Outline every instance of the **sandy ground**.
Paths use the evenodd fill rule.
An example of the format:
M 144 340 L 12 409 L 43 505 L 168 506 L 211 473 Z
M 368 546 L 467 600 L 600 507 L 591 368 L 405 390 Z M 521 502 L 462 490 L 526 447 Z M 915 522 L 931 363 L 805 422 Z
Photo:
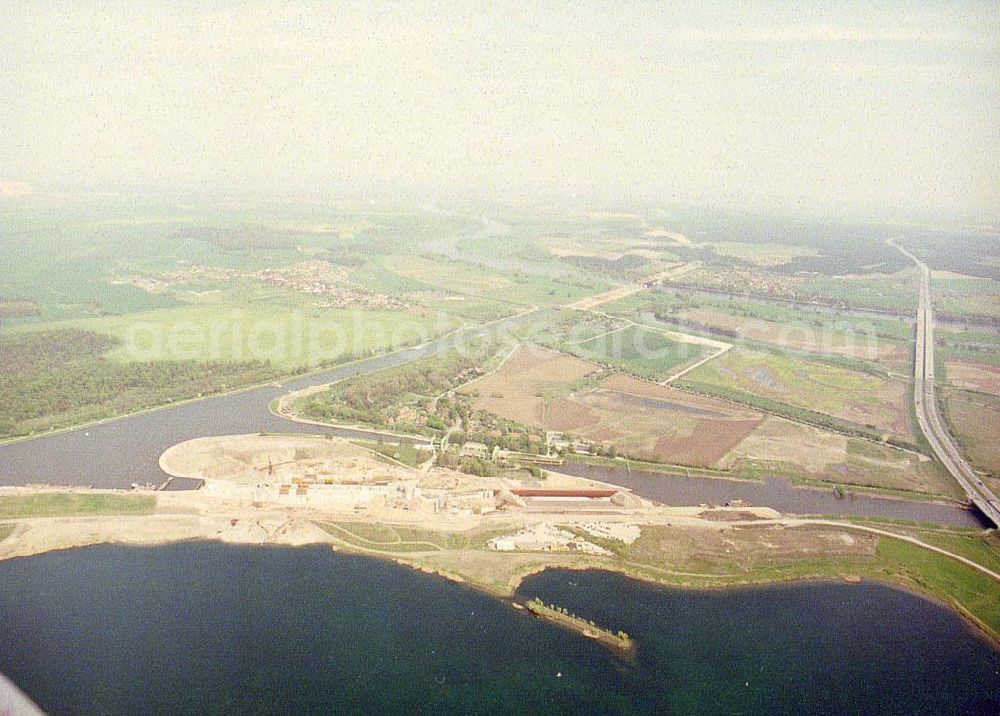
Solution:
M 325 532 L 307 520 L 276 513 L 259 515 L 233 511 L 225 514 L 161 514 L 134 516 L 62 517 L 6 520 L 16 525 L 14 533 L 0 544 L 0 559 L 32 555 L 55 550 L 105 543 L 150 546 L 195 539 L 220 541 L 237 544 L 270 544 L 299 545 L 330 541 Z
M 349 521 L 385 524 L 445 532 L 459 532 L 479 528 L 515 530 L 527 524 L 554 523 L 566 525 L 604 523 L 610 525 L 667 524 L 716 530 L 727 526 L 699 517 L 702 508 L 672 508 L 651 506 L 595 516 L 593 512 L 500 512 L 485 516 L 440 513 L 431 515 L 400 512 L 387 516 L 359 515 L 351 511 L 255 504 L 241 493 L 222 484 L 214 484 L 203 490 L 174 493 L 157 493 L 157 511 L 152 515 L 51 517 L 4 519 L 4 523 L 16 525 L 12 535 L 0 543 L 0 559 L 25 556 L 56 550 L 105 543 L 150 546 L 188 540 L 215 540 L 236 544 L 264 544 L 297 545 L 320 543 L 338 543 L 336 539 L 315 525 L 314 521 Z M 775 519 L 779 514 L 764 508 L 755 508 L 761 519 Z M 14 494 L 38 493 L 37 489 L 23 488 Z
M 411 475 L 409 471 L 378 459 L 368 451 L 343 440 L 300 436 L 271 436 L 245 435 L 202 438 L 185 442 L 167 449 L 160 458 L 161 469 L 173 476 L 225 480 L 247 484 L 263 482 L 290 482 L 292 478 L 308 474 L 337 476 L 338 480 L 370 478 L 377 476 L 405 479 Z
M 16 526 L 12 535 L 0 544 L 0 558 L 23 556 L 58 549 L 104 543 L 150 545 L 195 539 L 209 539 L 242 544 L 279 544 L 336 543 L 336 539 L 315 525 L 313 521 L 340 521 L 398 525 L 434 531 L 459 532 L 476 528 L 505 529 L 543 523 L 572 524 L 576 523 L 681 524 L 717 528 L 698 516 L 699 508 L 669 508 L 636 498 L 626 508 L 606 503 L 541 503 L 478 515 L 472 506 L 437 509 L 434 498 L 407 497 L 406 490 L 419 486 L 425 496 L 446 493 L 456 501 L 467 495 L 479 496 L 524 485 L 520 481 L 504 478 L 482 478 L 440 468 L 415 469 L 388 464 L 361 448 L 339 439 L 251 435 L 195 439 L 167 449 L 160 462 L 170 474 L 206 478 L 205 486 L 197 491 L 157 492 L 155 514 L 120 516 L 36 517 L 2 520 Z M 543 485 L 550 489 L 578 489 L 611 487 L 595 481 L 553 473 Z M 369 499 L 362 508 L 353 496 L 373 479 L 401 486 L 401 491 Z M 300 495 L 295 488 L 281 493 L 281 487 L 304 474 L 326 474 L 334 484 L 312 485 Z M 4 491 L 11 495 L 30 495 L 61 490 L 25 487 Z M 119 492 L 79 489 L 82 494 L 123 494 Z M 761 509 L 761 518 L 775 518 L 777 513 Z
M 720 463 L 720 467 L 731 468 L 741 457 L 765 461 L 786 462 L 798 465 L 810 473 L 819 473 L 829 465 L 845 461 L 847 457 L 847 438 L 839 434 L 769 416 L 762 425 L 747 436 Z

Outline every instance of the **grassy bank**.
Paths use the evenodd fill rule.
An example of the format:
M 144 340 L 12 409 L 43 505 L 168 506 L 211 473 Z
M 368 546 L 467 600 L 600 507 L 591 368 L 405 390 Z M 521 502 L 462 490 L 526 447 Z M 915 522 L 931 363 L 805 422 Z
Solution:
M 899 540 L 881 539 L 879 546 L 879 560 L 881 568 L 892 571 L 893 580 L 953 606 L 976 622 L 995 638 L 1000 638 L 1000 587 L 995 580 L 967 566 L 947 557 Z
M 429 452 L 419 450 L 410 445 L 359 440 L 351 440 L 352 443 L 403 464 L 414 469 L 429 458 Z
M 0 496 L 0 518 L 20 518 L 107 515 L 144 515 L 153 513 L 157 499 L 152 495 L 131 495 L 56 493 L 52 494 L 18 495 Z
M 616 553 L 612 558 L 567 553 L 521 552 L 498 553 L 485 547 L 490 536 L 513 531 L 445 533 L 352 523 L 320 524 L 347 550 L 384 557 L 456 579 L 498 596 L 510 597 L 525 578 L 549 568 L 606 569 L 669 587 L 708 588 L 747 586 L 807 580 L 841 580 L 849 576 L 893 584 L 932 597 L 956 609 L 995 639 L 1000 639 L 1000 600 L 996 599 L 1000 585 L 988 576 L 956 560 L 903 541 L 840 528 L 813 526 L 794 528 L 738 528 L 720 533 L 708 530 L 645 526 L 641 538 L 631 545 L 591 536 L 585 537 Z M 977 533 L 900 527 L 898 531 L 937 545 L 995 570 L 1000 562 L 1000 550 L 994 538 Z M 812 547 L 841 534 L 850 535 L 857 543 L 836 553 L 816 553 Z M 778 545 L 779 550 L 761 549 L 759 539 Z
M 315 523 L 333 537 L 354 547 L 380 552 L 399 553 L 437 551 L 455 551 L 485 549 L 488 541 L 493 537 L 504 533 L 504 530 L 475 530 L 468 532 L 446 532 L 368 523 L 319 522 Z
M 580 454 L 567 454 L 564 459 L 568 462 L 607 467 L 618 469 L 630 469 L 638 471 L 659 473 L 678 476 L 703 477 L 721 479 L 735 479 L 759 481 L 763 475 L 746 471 L 737 471 L 716 470 L 665 463 L 661 463 L 625 458 L 620 459 Z

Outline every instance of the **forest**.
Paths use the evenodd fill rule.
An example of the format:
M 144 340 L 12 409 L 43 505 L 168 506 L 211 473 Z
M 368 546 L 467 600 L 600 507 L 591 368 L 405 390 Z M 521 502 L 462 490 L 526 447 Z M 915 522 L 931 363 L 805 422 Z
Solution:
M 357 377 L 334 385 L 327 391 L 303 399 L 296 407 L 297 412 L 308 418 L 324 421 L 346 421 L 370 424 L 385 424 L 390 418 L 394 420 L 399 416 L 403 404 L 424 398 L 427 404 L 458 385 L 481 375 L 483 363 L 493 352 L 486 352 L 482 344 L 469 345 L 462 350 L 454 349 L 390 370 Z M 414 407 L 414 417 L 422 417 L 420 423 L 435 431 L 447 429 L 451 418 L 458 419 L 459 415 L 448 415 L 446 410 L 431 410 L 422 405 Z
M 105 353 L 119 344 L 116 338 L 88 331 L 59 329 L 18 333 L 0 337 L 0 438 L 9 438 L 128 413 L 176 401 L 268 381 L 279 374 L 270 364 L 259 361 L 235 362 L 158 361 L 142 363 L 123 363 L 106 358 Z

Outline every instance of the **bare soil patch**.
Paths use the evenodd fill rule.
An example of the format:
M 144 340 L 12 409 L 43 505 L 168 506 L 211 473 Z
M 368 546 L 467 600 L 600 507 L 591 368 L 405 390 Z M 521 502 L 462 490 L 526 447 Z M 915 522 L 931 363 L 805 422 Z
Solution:
M 265 436 L 248 435 L 204 438 L 183 442 L 166 450 L 160 460 L 161 467 L 170 475 L 224 480 L 245 484 L 255 484 L 259 482 L 287 482 L 308 474 L 319 476 L 327 475 L 339 482 L 369 478 L 375 474 L 402 477 L 408 476 L 406 471 L 378 460 L 371 453 L 345 441 L 305 437 Z
M 666 527 L 644 527 L 640 538 L 628 548 L 628 558 L 634 561 L 663 564 L 676 568 L 716 571 L 727 565 L 734 565 L 748 570 L 756 566 L 786 563 L 805 558 L 839 556 L 874 557 L 878 540 L 877 536 L 833 528 L 764 526 L 744 526 L 721 530 L 683 530 Z
M 736 446 L 724 464 L 727 468 L 743 458 L 767 462 L 790 463 L 809 473 L 820 474 L 831 465 L 846 461 L 847 454 L 847 440 L 845 436 L 818 428 L 793 422 L 772 416 Z
M 506 418 L 548 430 L 568 432 L 592 441 L 609 444 L 634 457 L 706 467 L 715 464 L 763 420 L 763 416 L 751 410 L 716 399 L 691 395 L 675 389 L 623 375 L 614 375 L 593 389 L 578 393 L 568 393 L 571 383 L 592 373 L 598 367 L 585 361 L 544 349 L 524 348 L 518 350 L 497 373 L 474 381 L 466 389 L 479 395 L 474 407 Z
M 838 433 L 772 416 L 743 440 L 719 463 L 720 467 L 732 469 L 751 464 L 763 469 L 802 474 L 816 480 L 860 486 L 903 490 L 956 497 L 954 482 L 939 465 L 922 456 L 857 438 L 849 438 Z
M 510 420 L 532 425 L 542 425 L 546 420 L 546 394 L 558 394 L 576 381 L 600 369 L 597 365 L 559 352 L 531 345 L 523 345 L 518 347 L 497 372 L 482 377 L 465 386 L 463 392 L 478 396 L 474 404 L 476 409 L 484 410 Z
M 545 423 L 554 430 L 566 432 L 576 432 L 588 427 L 596 426 L 600 421 L 600 417 L 592 412 L 587 406 L 576 400 L 561 399 L 554 401 L 549 409 L 548 421 Z
M 946 364 L 946 370 L 947 380 L 954 386 L 965 389 L 1000 396 L 1000 367 L 988 364 L 954 359 L 949 359 Z
M 706 510 L 699 513 L 699 517 L 712 521 L 730 522 L 753 521 L 760 519 L 754 512 L 744 511 L 722 510 Z
M 651 456 L 674 462 L 704 467 L 714 466 L 728 454 L 731 449 L 735 446 L 761 422 L 757 420 L 699 420 L 691 434 L 687 436 L 664 437 L 657 440 Z

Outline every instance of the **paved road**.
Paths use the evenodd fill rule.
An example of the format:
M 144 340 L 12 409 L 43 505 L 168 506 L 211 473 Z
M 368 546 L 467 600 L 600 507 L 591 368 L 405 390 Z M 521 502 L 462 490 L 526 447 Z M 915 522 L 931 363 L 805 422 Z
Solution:
M 969 499 L 986 517 L 995 526 L 1000 527 L 1000 501 L 962 455 L 943 423 L 935 395 L 935 372 L 933 326 L 933 312 L 930 297 L 930 269 L 915 256 L 895 243 L 891 238 L 888 243 L 910 258 L 921 270 L 921 278 L 916 325 L 917 329 L 914 368 L 914 399 L 918 422 L 922 431 L 938 458 L 962 487 Z

